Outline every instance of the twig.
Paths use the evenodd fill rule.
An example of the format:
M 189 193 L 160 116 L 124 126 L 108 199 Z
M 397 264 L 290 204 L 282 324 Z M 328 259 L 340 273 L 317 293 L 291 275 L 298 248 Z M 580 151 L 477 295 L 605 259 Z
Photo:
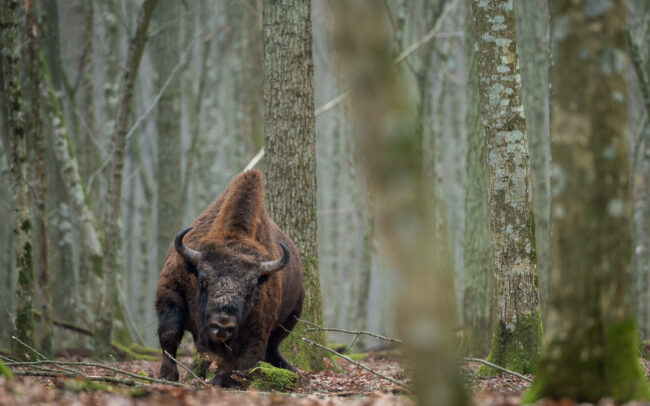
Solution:
M 441 27 L 443 21 L 450 12 L 455 8 L 459 1 L 460 0 L 455 0 L 447 6 L 439 16 L 431 30 L 423 37 L 409 46 L 394 60 L 394 64 L 398 64 L 403 61 L 406 57 L 436 36 Z M 314 113 L 315 117 L 331 109 L 340 103 L 348 97 L 349 92 L 345 91 L 331 100 L 316 109 Z M 244 169 L 244 171 L 252 168 L 264 155 L 264 148 L 261 148 L 255 156 Z M 444 37 L 455 35 L 456 33 L 444 33 Z
M 408 47 L 396 58 L 395 62 L 396 64 L 400 62 L 417 49 L 431 40 L 441 28 L 442 23 L 446 17 L 456 6 L 459 2 L 459 0 L 454 0 L 445 8 L 436 21 L 434 25 L 430 31 L 423 37 L 419 40 L 412 44 Z
M 490 362 L 477 358 L 464 358 L 465 361 L 472 362 L 477 362 L 482 363 L 486 365 L 501 371 L 512 375 L 517 377 L 530 383 L 534 382 L 533 381 L 533 380 L 525 376 L 514 371 L 509 370 L 505 368 Z
M 410 393 L 411 391 L 410 387 L 392 378 L 382 374 L 380 372 L 376 371 L 361 363 L 353 360 L 350 358 L 332 349 L 322 345 L 314 342 L 304 337 L 300 337 L 302 341 L 331 353 L 359 367 L 368 371 L 377 376 L 387 380 L 401 387 Z
M 32 347 L 22 341 L 18 338 L 14 336 L 12 336 L 10 337 L 24 346 L 29 349 L 42 358 L 42 359 L 47 360 L 47 358 Z
M 171 354 L 165 350 L 163 350 L 164 354 L 166 355 L 176 363 L 184 369 L 195 378 L 204 386 L 209 386 L 209 384 L 205 382 L 206 381 L 200 378 L 189 368 L 179 361 L 174 358 Z
M 19 367 L 32 367 L 40 365 L 53 365 L 57 366 L 61 365 L 68 366 L 80 366 L 93 367 L 105 369 L 128 377 L 145 381 L 183 387 L 186 385 L 180 383 L 141 375 L 103 364 L 94 362 L 71 362 L 61 361 L 45 360 L 43 361 L 21 362 L 10 361 L 5 363 L 6 366 Z
M 64 376 L 67 377 L 75 377 L 76 375 L 71 373 L 57 372 L 59 371 L 52 370 L 51 372 L 45 371 L 12 371 L 14 375 L 29 376 L 52 377 Z M 117 384 L 121 384 L 129 386 L 135 386 L 135 382 L 131 380 L 127 380 L 106 376 L 91 376 L 83 375 L 83 379 L 91 381 L 97 381 Z
M 328 331 L 339 332 L 357 335 L 366 335 L 374 337 L 383 340 L 391 342 L 400 343 L 404 342 L 401 340 L 385 336 L 375 333 L 363 330 L 349 330 L 337 328 L 328 328 L 322 327 L 317 324 L 307 320 L 301 319 L 295 316 L 294 317 L 297 321 L 305 323 L 314 327 L 312 328 L 305 329 L 305 331 L 319 331 L 317 330 Z

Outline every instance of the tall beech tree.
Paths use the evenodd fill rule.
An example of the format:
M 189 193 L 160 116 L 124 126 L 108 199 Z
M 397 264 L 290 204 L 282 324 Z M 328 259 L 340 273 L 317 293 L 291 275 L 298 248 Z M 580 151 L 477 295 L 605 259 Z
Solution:
M 603 397 L 610 397 L 619 402 L 650 397 L 650 391 L 638 359 L 637 336 L 629 288 L 632 279 L 630 261 L 632 257 L 631 204 L 628 167 L 628 152 L 625 134 L 627 109 L 626 14 L 625 0 L 612 0 L 603 8 L 600 3 L 587 1 L 551 0 L 551 10 L 554 63 L 551 68 L 551 150 L 557 176 L 553 186 L 552 213 L 552 259 L 548 322 L 545 333 L 543 354 L 534 383 L 526 397 L 530 401 L 543 397 L 568 397 L 581 401 L 596 402 Z
M 104 258 L 103 271 L 103 281 L 100 312 L 97 318 L 94 328 L 94 352 L 96 357 L 104 358 L 110 353 L 113 328 L 113 319 L 117 296 L 117 274 L 121 268 L 121 248 L 120 211 L 122 195 L 122 184 L 124 160 L 124 152 L 129 119 L 132 107 L 132 97 L 135 80 L 147 39 L 147 33 L 152 14 L 159 0 L 144 0 L 138 15 L 136 30 L 130 41 L 125 67 L 123 71 L 120 83 L 117 108 L 116 127 L 111 137 L 110 152 L 112 157 L 110 176 L 108 180 L 108 189 L 104 224 L 105 234 L 103 254 Z
M 491 231 L 493 255 L 494 299 L 495 311 L 492 344 L 488 360 L 517 372 L 532 373 L 541 347 L 541 324 L 538 299 L 534 218 L 532 206 L 529 159 L 516 39 L 513 0 L 496 0 L 488 2 L 475 0 L 471 3 L 477 42 L 477 63 L 480 103 L 487 148 L 487 167 Z M 483 368 L 483 372 L 494 371 Z
M 405 341 L 419 403 L 425 405 L 463 405 L 467 400 L 459 378 L 453 348 L 455 337 L 452 330 L 456 323 L 453 268 L 450 261 L 440 260 L 448 251 L 448 236 L 443 226 L 445 210 L 434 206 L 442 201 L 430 198 L 431 180 L 419 158 L 422 150 L 416 103 L 408 97 L 403 80 L 391 57 L 390 39 L 387 28 L 380 23 L 384 18 L 381 5 L 377 2 L 351 1 L 337 3 L 341 7 L 335 16 L 337 24 L 336 43 L 349 84 L 351 109 L 359 132 L 357 140 L 362 164 L 369 179 L 370 190 L 375 202 L 379 235 L 383 252 L 390 258 L 399 274 L 398 326 Z
M 492 285 L 492 256 L 490 242 L 490 232 L 486 158 L 486 139 L 481 121 L 478 88 L 478 79 L 475 48 L 476 42 L 473 22 L 471 16 L 471 0 L 466 0 L 467 14 L 465 25 L 466 89 L 466 118 L 465 122 L 467 134 L 465 180 L 465 248 L 464 252 L 465 272 L 465 282 L 463 300 L 463 351 L 471 355 L 484 356 L 489 352 L 491 339 L 492 309 L 493 290 Z
M 306 294 L 301 317 L 322 326 L 322 304 L 318 270 L 316 198 L 317 194 L 315 147 L 315 129 L 311 19 L 311 2 L 302 0 L 271 0 L 263 2 L 263 33 L 264 55 L 263 69 L 264 95 L 265 184 L 266 204 L 270 217 L 294 240 L 300 253 L 303 266 L 303 277 Z M 325 337 L 323 331 L 305 332 L 305 324 L 300 321 L 291 334 L 283 343 L 284 352 L 295 366 L 305 370 L 322 368 L 323 353 L 303 342 L 299 337 L 307 335 L 315 342 L 325 344 Z
M 28 164 L 26 144 L 26 131 L 24 117 L 23 95 L 20 85 L 20 49 L 23 38 L 20 34 L 23 2 L 16 0 L 9 0 L 0 7 L 0 51 L 3 80 L 3 87 L 0 96 L 4 99 L 2 104 L 4 108 L 3 115 L 7 121 L 8 159 L 10 175 L 10 185 L 13 196 L 12 204 L 13 214 L 13 236 L 14 256 L 18 277 L 15 289 L 15 330 L 13 334 L 20 340 L 33 348 L 35 344 L 33 311 L 34 291 L 34 278 L 32 244 L 32 225 L 30 217 L 30 206 L 27 176 L 27 168 Z M 33 352 L 14 339 L 12 343 L 14 356 L 22 359 L 31 357 Z

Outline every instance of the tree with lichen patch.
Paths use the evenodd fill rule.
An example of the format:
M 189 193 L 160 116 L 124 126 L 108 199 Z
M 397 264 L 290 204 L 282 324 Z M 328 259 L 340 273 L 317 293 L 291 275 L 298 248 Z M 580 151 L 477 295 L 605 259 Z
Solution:
M 318 268 L 317 245 L 315 130 L 311 17 L 311 2 L 300 0 L 285 1 L 271 0 L 263 3 L 264 83 L 265 191 L 267 208 L 270 216 L 296 244 L 302 260 L 305 297 L 301 317 L 322 326 L 322 307 Z M 309 333 L 311 340 L 325 345 L 324 332 L 320 331 L 306 333 L 304 323 L 299 322 L 289 337 L 283 342 L 282 347 L 289 360 L 298 368 L 305 370 L 322 368 L 323 353 L 301 341 L 300 337 Z
M 37 41 L 38 29 L 36 11 L 33 0 L 26 0 L 25 4 L 26 14 L 26 29 L 28 41 L 27 50 L 27 66 L 29 82 L 29 89 L 28 96 L 29 104 L 30 138 L 34 161 L 33 174 L 33 184 L 35 232 L 34 244 L 37 248 L 36 272 L 38 276 L 38 292 L 40 297 L 41 319 L 39 330 L 39 350 L 48 357 L 53 354 L 52 293 L 50 285 L 50 273 L 47 216 L 46 144 L 45 135 L 43 131 L 41 112 L 41 73 Z
M 472 8 L 477 44 L 477 63 L 480 103 L 487 148 L 487 166 L 491 232 L 493 253 L 494 313 L 492 344 L 488 360 L 509 369 L 524 373 L 532 373 L 541 348 L 541 325 L 538 298 L 534 217 L 531 197 L 530 168 L 516 40 L 513 0 L 498 0 L 487 2 L 480 0 L 473 0 Z M 480 372 L 487 373 L 497 372 L 493 369 L 483 367 Z
M 650 391 L 638 359 L 637 336 L 629 289 L 632 279 L 630 261 L 632 257 L 631 206 L 628 166 L 628 152 L 625 133 L 627 112 L 626 103 L 626 9 L 624 0 L 613 0 L 604 8 L 599 3 L 586 1 L 551 0 L 551 13 L 554 63 L 551 68 L 551 149 L 557 179 L 553 185 L 551 246 L 552 250 L 551 283 L 548 320 L 544 340 L 544 349 L 534 382 L 524 400 L 531 401 L 544 397 L 571 398 L 581 402 L 596 402 L 605 396 L 621 403 L 635 399 L 650 399 Z
M 13 245 L 18 279 L 15 290 L 16 318 L 14 335 L 26 344 L 35 347 L 33 310 L 34 290 L 34 279 L 29 195 L 26 175 L 27 167 L 26 132 L 24 118 L 23 97 L 19 82 L 20 78 L 20 45 L 22 41 L 19 28 L 21 19 L 21 3 L 17 0 L 9 0 L 0 9 L 0 49 L 4 87 L 0 93 L 4 99 L 3 104 L 6 110 L 2 112 L 7 121 L 10 176 L 10 184 L 13 196 Z M 15 339 L 12 344 L 14 356 L 21 359 L 29 358 L 35 355 Z

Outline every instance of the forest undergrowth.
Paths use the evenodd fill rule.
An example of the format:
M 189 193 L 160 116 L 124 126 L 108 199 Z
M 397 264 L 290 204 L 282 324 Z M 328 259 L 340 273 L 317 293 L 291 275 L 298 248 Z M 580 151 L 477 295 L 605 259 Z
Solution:
M 367 406 L 386 405 L 415 405 L 414 400 L 407 390 L 341 358 L 323 358 L 325 370 L 302 373 L 297 389 L 290 393 L 266 392 L 248 388 L 253 380 L 250 374 L 243 373 L 234 375 L 238 387 L 227 389 L 214 388 L 205 382 L 200 382 L 182 368 L 193 363 L 188 342 L 179 358 L 181 377 L 179 386 L 161 383 L 142 383 L 109 369 L 79 364 L 84 363 L 92 364 L 96 361 L 80 355 L 70 355 L 54 360 L 68 365 L 60 365 L 53 376 L 27 376 L 18 374 L 33 372 L 46 374 L 54 368 L 50 365 L 24 367 L 12 366 L 11 370 L 17 374 L 11 379 L 0 377 L 0 405 L 156 405 L 359 405 Z M 471 392 L 474 404 L 480 406 L 517 406 L 529 385 L 528 381 L 508 373 L 492 376 L 481 376 L 476 372 L 482 364 L 478 362 L 465 362 L 461 367 L 461 374 Z M 398 349 L 384 346 L 375 348 L 361 354 L 347 354 L 351 358 L 378 373 L 409 386 L 412 382 L 407 368 Z M 161 361 L 143 360 L 101 362 L 111 368 L 144 377 L 156 377 Z M 565 406 L 578 405 L 574 401 L 566 399 L 558 401 L 542 400 L 536 405 L 545 406 L 558 405 Z M 650 361 L 642 360 L 646 376 L 650 376 Z M 604 398 L 596 405 L 601 406 L 615 405 L 613 401 Z M 66 371 L 78 371 L 78 377 L 65 376 Z M 628 402 L 626 406 L 646 404 L 641 402 Z M 111 382 L 97 381 L 104 378 L 115 381 Z M 216 370 L 216 363 L 212 363 L 210 370 Z M 530 380 L 533 375 L 525 375 Z

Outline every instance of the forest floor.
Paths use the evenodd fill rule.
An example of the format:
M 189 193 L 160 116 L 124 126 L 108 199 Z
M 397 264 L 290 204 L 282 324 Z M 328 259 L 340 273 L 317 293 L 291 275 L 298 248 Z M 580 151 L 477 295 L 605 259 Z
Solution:
M 108 405 L 115 406 L 138 405 L 147 406 L 186 405 L 190 406 L 213 405 L 325 405 L 329 406 L 346 405 L 372 406 L 389 405 L 414 405 L 412 398 L 400 387 L 342 359 L 334 361 L 340 370 L 336 372 L 329 370 L 305 373 L 297 391 L 290 394 L 268 393 L 251 390 L 216 389 L 209 386 L 191 385 L 191 380 L 181 387 L 155 383 L 133 387 L 100 383 L 91 385 L 74 378 L 17 376 L 10 380 L 0 377 L 0 405 Z M 520 404 L 520 397 L 529 385 L 527 381 L 508 374 L 491 377 L 478 377 L 475 372 L 481 364 L 470 362 L 462 366 L 462 375 L 473 391 L 474 404 L 481 406 L 514 406 Z M 361 362 L 372 369 L 407 385 L 412 383 L 398 355 L 393 352 L 378 351 L 369 353 Z M 111 367 L 151 377 L 157 376 L 160 361 L 127 361 L 110 363 Z M 90 376 L 118 376 L 111 371 L 89 366 L 73 366 L 76 370 Z M 539 406 L 568 406 L 576 404 L 570 401 L 553 402 L 540 400 Z M 179 361 L 187 366 L 191 364 L 191 357 L 180 357 Z M 602 400 L 597 406 L 615 405 L 612 401 Z M 650 362 L 644 361 L 645 374 L 650 373 Z M 181 381 L 186 383 L 187 375 L 181 368 Z M 67 358 L 61 361 L 89 361 L 81 358 L 73 359 Z M 639 405 L 643 403 L 628 403 L 628 406 Z

